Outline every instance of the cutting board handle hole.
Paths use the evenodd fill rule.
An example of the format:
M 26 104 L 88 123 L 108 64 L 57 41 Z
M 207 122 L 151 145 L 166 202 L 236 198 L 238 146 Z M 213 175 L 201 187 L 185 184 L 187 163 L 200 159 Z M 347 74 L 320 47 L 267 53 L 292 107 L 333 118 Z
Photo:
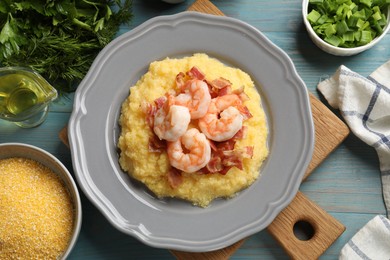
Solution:
M 302 241 L 307 241 L 314 237 L 315 231 L 315 230 L 312 224 L 305 220 L 300 220 L 296 222 L 293 227 L 293 232 L 296 238 Z

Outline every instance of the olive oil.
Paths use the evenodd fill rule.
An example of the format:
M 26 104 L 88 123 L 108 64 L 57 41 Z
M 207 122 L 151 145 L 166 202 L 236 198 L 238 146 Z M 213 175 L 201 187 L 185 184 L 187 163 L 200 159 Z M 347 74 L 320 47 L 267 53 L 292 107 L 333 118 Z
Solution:
M 57 97 L 57 91 L 41 76 L 37 73 L 27 68 L 9 67 L 4 68 L 0 68 L 0 118 L 12 121 L 23 127 L 32 127 L 42 123 L 47 114 L 49 103 Z
M 0 77 L 0 113 L 6 115 L 8 114 L 13 115 L 17 115 L 33 107 L 43 101 L 44 97 L 42 92 L 39 89 L 39 84 L 32 78 L 28 76 L 20 74 L 12 74 Z
M 39 100 L 37 94 L 36 96 L 35 92 L 27 88 L 20 88 L 12 92 L 8 99 L 7 103 L 7 107 L 8 111 L 16 115 L 32 107 L 37 104 Z

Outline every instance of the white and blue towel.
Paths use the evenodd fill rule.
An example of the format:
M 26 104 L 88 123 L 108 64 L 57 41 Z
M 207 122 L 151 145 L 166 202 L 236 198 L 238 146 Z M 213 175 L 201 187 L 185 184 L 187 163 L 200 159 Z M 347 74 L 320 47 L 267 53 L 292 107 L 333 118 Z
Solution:
M 361 229 L 356 233 L 353 237 L 342 249 L 340 253 L 339 260 L 353 260 L 358 259 L 371 260 L 386 260 L 390 259 L 390 221 L 382 215 L 378 215 L 371 220 Z
M 343 117 L 353 133 L 363 141 L 369 145 L 375 148 L 379 157 L 383 196 L 388 218 L 390 214 L 390 60 L 381 66 L 368 77 L 364 77 L 350 70 L 346 66 L 341 66 L 333 76 L 323 81 L 318 84 L 318 89 L 324 96 L 332 107 L 340 110 Z M 390 221 L 383 216 L 377 216 L 364 226 L 345 246 L 340 255 L 340 259 L 390 259 Z M 377 257 L 379 251 L 382 246 L 386 246 L 380 252 L 384 254 L 382 258 Z

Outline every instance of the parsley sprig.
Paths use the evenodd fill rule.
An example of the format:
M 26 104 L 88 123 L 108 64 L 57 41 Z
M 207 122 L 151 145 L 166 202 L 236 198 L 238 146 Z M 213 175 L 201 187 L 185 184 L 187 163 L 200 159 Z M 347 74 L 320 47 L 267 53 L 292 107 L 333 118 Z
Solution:
M 40 73 L 56 87 L 59 91 L 73 91 L 76 85 L 85 75 L 99 51 L 114 38 L 121 24 L 130 22 L 132 15 L 132 0 L 16 0 L 0 0 L 0 65 L 5 66 L 25 66 L 33 69 Z

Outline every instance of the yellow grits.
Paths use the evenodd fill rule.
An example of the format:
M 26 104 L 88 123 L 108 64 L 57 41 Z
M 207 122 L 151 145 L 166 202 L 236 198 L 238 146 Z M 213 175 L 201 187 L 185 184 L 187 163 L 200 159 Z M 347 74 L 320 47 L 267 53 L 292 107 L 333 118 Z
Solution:
M 215 198 L 228 198 L 233 196 L 238 192 L 252 184 L 260 176 L 260 166 L 269 153 L 266 142 L 268 133 L 265 114 L 262 108 L 259 95 L 249 75 L 239 69 L 228 67 L 216 59 L 209 57 L 205 54 L 194 54 L 193 56 L 177 59 L 167 58 L 161 61 L 156 61 L 151 63 L 148 71 L 135 85 L 130 88 L 130 94 L 123 104 L 120 118 L 121 132 L 119 139 L 118 146 L 121 151 L 119 161 L 123 170 L 128 172 L 130 176 L 145 184 L 157 197 L 174 197 L 190 201 L 195 205 L 205 207 Z M 152 102 L 167 92 L 175 88 L 175 78 L 178 73 L 190 70 L 194 66 L 198 67 L 206 76 L 207 81 L 222 77 L 230 81 L 234 90 L 244 85 L 245 92 L 251 99 L 245 103 L 253 117 L 244 121 L 244 125 L 248 126 L 246 138 L 237 141 L 235 149 L 247 146 L 254 146 L 253 157 L 244 159 L 242 171 L 235 167 L 231 168 L 226 175 L 215 173 L 210 174 L 188 173 L 182 172 L 183 181 L 178 187 L 172 188 L 168 182 L 167 173 L 170 167 L 169 161 L 166 152 L 160 153 L 153 153 L 148 151 L 149 138 L 154 134 L 147 123 L 145 114 L 141 108 L 143 101 Z

